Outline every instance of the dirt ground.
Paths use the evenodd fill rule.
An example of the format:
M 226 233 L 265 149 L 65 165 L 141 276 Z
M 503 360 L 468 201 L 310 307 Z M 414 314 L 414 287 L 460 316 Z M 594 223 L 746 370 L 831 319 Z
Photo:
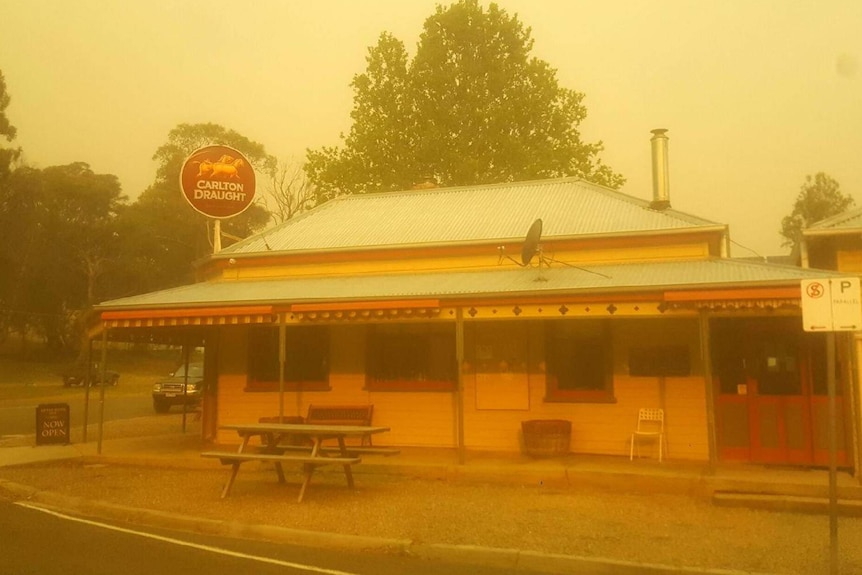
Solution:
M 767 573 L 816 574 L 828 572 L 829 533 L 827 516 L 714 507 L 708 498 L 683 494 L 638 493 L 636 484 L 627 492 L 573 486 L 563 487 L 544 484 L 484 483 L 473 480 L 434 480 L 406 474 L 371 473 L 356 469 L 356 490 L 344 489 L 344 476 L 338 471 L 317 473 L 305 502 L 297 504 L 295 498 L 301 478 L 298 473 L 288 474 L 287 484 L 279 485 L 272 470 L 261 463 L 244 466 L 228 499 L 218 498 L 228 472 L 215 462 L 211 468 L 194 465 L 132 465 L 89 461 L 45 464 L 0 469 L 0 478 L 62 494 L 196 517 L 273 525 L 308 530 L 412 540 L 416 542 L 476 545 L 691 567 L 718 568 Z M 839 528 L 842 574 L 862 574 L 862 518 L 841 518 Z M 105 428 L 108 436 L 154 433 L 167 426 L 176 427 L 179 415 L 114 423 Z

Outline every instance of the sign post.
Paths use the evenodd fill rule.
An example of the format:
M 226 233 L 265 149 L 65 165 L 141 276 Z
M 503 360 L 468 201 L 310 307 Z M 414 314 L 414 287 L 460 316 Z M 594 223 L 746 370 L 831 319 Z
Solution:
M 828 405 L 829 477 L 830 572 L 831 575 L 837 575 L 838 571 L 837 475 L 837 459 L 835 355 L 835 331 L 862 331 L 862 295 L 859 278 L 852 277 L 815 280 L 803 280 L 801 284 L 803 325 L 805 332 L 826 332 Z
M 221 220 L 235 216 L 246 210 L 254 202 L 256 179 L 254 169 L 242 153 L 235 149 L 224 145 L 211 145 L 196 150 L 185 160 L 180 171 L 180 188 L 185 199 L 196 211 L 215 219 L 213 245 L 214 254 L 221 250 Z

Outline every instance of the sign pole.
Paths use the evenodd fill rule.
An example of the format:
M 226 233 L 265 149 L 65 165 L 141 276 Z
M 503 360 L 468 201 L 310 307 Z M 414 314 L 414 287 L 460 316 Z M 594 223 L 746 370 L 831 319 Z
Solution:
M 835 349 L 835 331 L 830 331 L 826 333 L 827 349 L 827 370 L 828 410 L 829 472 L 829 519 L 830 541 L 830 575 L 837 575 L 839 571 L 838 556 L 837 484 L 837 459 L 836 406 Z
M 862 286 L 858 277 L 835 277 L 826 279 L 801 280 L 801 298 L 803 322 L 803 329 L 808 332 L 826 332 L 828 408 L 829 479 L 829 493 L 830 575 L 838 575 L 839 569 L 837 499 L 837 419 L 838 415 L 836 405 L 836 343 L 835 331 L 862 331 Z
M 102 454 L 103 433 L 104 421 L 104 413 L 106 378 L 107 343 L 108 330 L 106 326 L 102 333 L 102 337 L 100 375 L 101 380 L 99 386 L 100 391 L 99 398 L 99 414 L 98 431 L 97 452 L 98 456 Z
M 89 411 L 89 400 L 90 388 L 89 381 L 92 375 L 91 373 L 93 364 L 93 339 L 91 336 L 88 341 L 88 348 L 87 363 L 88 361 L 87 374 L 88 378 L 85 387 L 85 395 L 83 421 L 83 443 L 87 443 L 88 439 Z
M 216 254 L 220 252 L 222 248 L 221 245 L 221 219 L 215 219 L 214 222 L 213 253 Z
M 284 424 L 284 389 L 286 354 L 286 326 L 280 315 L 279 317 L 279 382 L 279 422 Z

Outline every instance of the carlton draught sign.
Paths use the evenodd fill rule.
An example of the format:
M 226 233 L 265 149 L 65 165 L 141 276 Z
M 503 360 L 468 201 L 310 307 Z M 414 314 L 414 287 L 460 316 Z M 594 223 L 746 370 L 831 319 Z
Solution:
M 183 164 L 180 174 L 180 185 L 184 197 L 195 210 L 209 217 L 223 219 L 238 215 L 250 206 L 254 198 L 255 190 L 255 173 L 249 162 L 238 150 L 222 145 L 213 145 L 199 149 L 191 154 Z

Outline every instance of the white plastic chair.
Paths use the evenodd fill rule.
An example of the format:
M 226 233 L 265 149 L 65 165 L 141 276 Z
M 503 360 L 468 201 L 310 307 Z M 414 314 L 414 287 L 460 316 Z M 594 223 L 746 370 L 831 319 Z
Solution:
M 664 431 L 664 413 L 662 408 L 641 408 L 638 415 L 637 428 L 631 433 L 630 454 L 630 462 L 633 458 L 636 444 L 639 459 L 640 457 L 640 440 L 644 438 L 649 439 L 656 439 L 658 443 L 659 453 L 659 463 L 663 458 L 663 444 L 665 440 Z

